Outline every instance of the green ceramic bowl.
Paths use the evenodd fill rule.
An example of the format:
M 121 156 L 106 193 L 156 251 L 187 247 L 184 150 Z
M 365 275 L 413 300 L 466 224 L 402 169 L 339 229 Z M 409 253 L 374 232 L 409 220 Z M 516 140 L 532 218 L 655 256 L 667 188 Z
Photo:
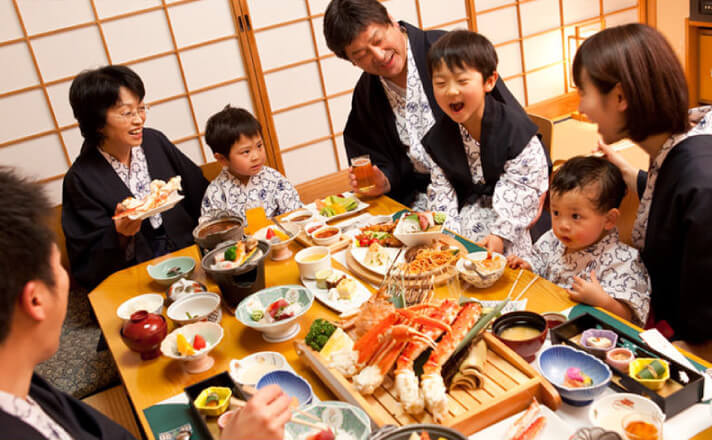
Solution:
M 238 305 L 235 312 L 236 318 L 242 323 L 263 333 L 263 338 L 269 342 L 281 342 L 292 338 L 299 332 L 300 328 L 298 318 L 302 315 L 311 307 L 314 297 L 310 290 L 298 285 L 283 285 L 263 289 L 243 299 Z M 259 321 L 253 320 L 251 316 L 254 310 L 261 310 L 266 314 L 267 307 L 279 299 L 287 299 L 288 302 L 296 304 L 291 317 L 270 323 L 266 318 Z M 291 302 L 289 297 L 294 297 Z
M 371 432 L 369 419 L 365 412 L 356 406 L 344 402 L 334 401 L 324 401 L 307 406 L 303 411 L 313 415 L 320 419 L 337 434 L 342 433 L 348 434 L 352 440 L 364 440 L 368 439 Z M 288 423 L 285 427 L 285 439 L 298 440 L 304 438 L 306 434 L 317 432 L 313 429 L 302 425 L 292 423 Z
M 169 286 L 174 282 L 181 278 L 187 278 L 191 276 L 196 265 L 196 262 L 193 258 L 185 256 L 169 258 L 154 265 L 148 265 L 147 268 L 148 273 L 151 278 L 158 283 L 165 286 Z

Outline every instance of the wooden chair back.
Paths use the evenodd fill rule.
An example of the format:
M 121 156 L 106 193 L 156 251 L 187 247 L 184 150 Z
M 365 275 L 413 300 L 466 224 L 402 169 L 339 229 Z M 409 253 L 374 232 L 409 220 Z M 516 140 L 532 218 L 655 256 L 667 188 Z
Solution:
M 547 118 L 530 113 L 528 116 L 534 123 L 538 128 L 538 133 L 541 134 L 541 139 L 545 149 L 549 156 L 551 156 L 552 143 L 553 139 L 553 121 Z

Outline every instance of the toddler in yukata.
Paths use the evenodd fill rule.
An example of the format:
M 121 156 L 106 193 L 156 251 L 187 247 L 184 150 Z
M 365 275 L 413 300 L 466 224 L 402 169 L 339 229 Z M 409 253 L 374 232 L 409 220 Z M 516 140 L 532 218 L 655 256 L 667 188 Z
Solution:
M 552 228 L 535 242 L 533 254 L 525 259 L 512 255 L 508 257 L 509 267 L 529 269 L 569 291 L 570 297 L 576 301 L 605 309 L 628 320 L 641 324 L 646 322 L 650 301 L 650 285 L 648 275 L 637 250 L 621 242 L 615 224 L 620 213 L 618 209 L 626 191 L 626 185 L 618 168 L 602 158 L 577 156 L 567 161 L 554 175 L 550 190 L 550 205 Z
M 303 206 L 299 196 L 293 185 L 278 171 L 265 165 L 266 155 L 259 121 L 247 111 L 227 105 L 224 109 L 210 117 L 206 126 L 205 139 L 213 152 L 215 158 L 223 167 L 221 173 L 209 184 L 203 198 L 201 208 L 201 221 L 227 214 L 245 218 L 245 210 L 262 206 L 267 217 L 283 214 Z

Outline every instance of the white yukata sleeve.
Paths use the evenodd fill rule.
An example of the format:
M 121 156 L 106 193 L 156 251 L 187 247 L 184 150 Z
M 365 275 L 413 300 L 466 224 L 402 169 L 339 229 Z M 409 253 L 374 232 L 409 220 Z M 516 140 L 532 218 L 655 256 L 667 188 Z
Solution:
M 548 270 L 550 262 L 555 254 L 558 241 L 552 230 L 549 230 L 540 237 L 532 247 L 532 253 L 527 256 L 519 255 L 532 266 L 532 271 L 542 277 L 548 278 Z
M 626 304 L 633 313 L 633 322 L 643 326 L 647 320 L 650 304 L 650 283 L 647 271 L 636 249 L 625 246 L 620 246 L 609 250 L 602 255 L 601 262 L 606 267 L 595 273 L 604 291 L 617 300 Z
M 529 225 L 538 213 L 540 198 L 548 189 L 548 168 L 543 148 L 538 138 L 534 136 L 518 156 L 506 162 L 503 173 L 495 186 L 492 203 L 492 207 L 496 214 L 496 219 L 490 227 L 490 233 L 497 235 L 511 242 L 519 236 Z
M 440 167 L 433 163 L 430 174 L 431 176 L 431 183 L 427 186 L 428 210 L 443 212 L 448 216 L 444 225 L 446 229 L 459 234 L 461 231 L 457 197 L 456 193 Z
M 280 174 L 279 172 L 276 172 L 278 176 L 278 180 L 276 184 L 277 190 L 278 206 L 278 215 L 286 213 L 302 207 L 303 204 L 297 191 L 288 179 Z

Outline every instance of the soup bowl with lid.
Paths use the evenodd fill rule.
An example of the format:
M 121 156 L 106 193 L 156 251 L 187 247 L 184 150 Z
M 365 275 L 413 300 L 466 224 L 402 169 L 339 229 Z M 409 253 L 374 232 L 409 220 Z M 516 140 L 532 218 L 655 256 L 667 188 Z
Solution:
M 308 279 L 316 279 L 316 273 L 331 267 L 331 261 L 330 248 L 323 246 L 313 246 L 300 250 L 295 256 L 295 260 L 299 269 L 301 278 Z
M 528 362 L 532 362 L 535 358 L 537 352 L 543 344 L 546 338 L 548 331 L 546 320 L 540 315 L 536 313 L 528 311 L 515 311 L 504 314 L 495 320 L 493 324 L 493 332 L 496 337 L 522 357 Z

